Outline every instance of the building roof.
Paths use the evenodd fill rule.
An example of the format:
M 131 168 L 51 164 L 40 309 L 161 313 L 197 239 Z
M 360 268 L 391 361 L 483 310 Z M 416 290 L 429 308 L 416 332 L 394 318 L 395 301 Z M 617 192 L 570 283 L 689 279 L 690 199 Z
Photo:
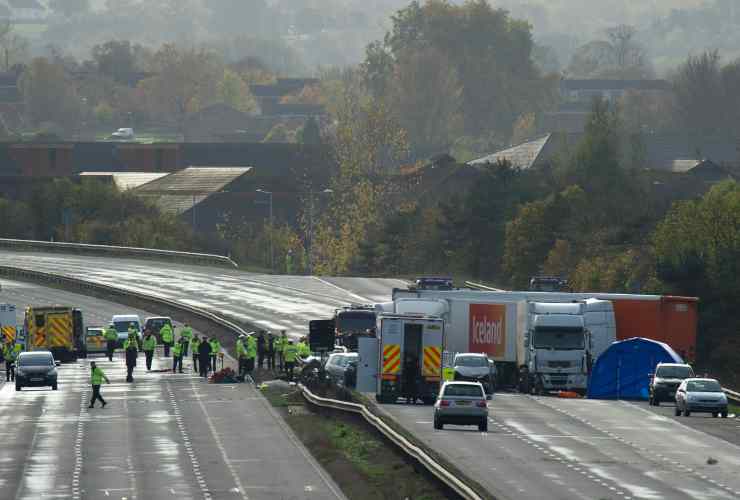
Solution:
M 221 191 L 227 186 L 250 171 L 252 167 L 198 167 L 193 166 L 150 182 L 135 189 L 135 194 L 152 198 L 162 211 L 175 214 L 180 214 L 189 210 L 202 202 L 212 195 Z
M 670 83 L 666 80 L 618 80 L 596 79 L 563 79 L 560 83 L 561 89 L 570 91 L 571 90 L 653 90 L 669 91 L 672 88 Z
M 537 139 L 530 141 L 499 151 L 478 159 L 468 162 L 468 165 L 482 165 L 490 163 L 496 163 L 499 161 L 508 161 L 515 167 L 523 169 L 528 169 L 535 165 L 538 161 L 551 138 L 553 134 L 548 134 Z
M 78 175 L 85 177 L 91 177 L 110 178 L 120 191 L 124 191 L 137 188 L 168 175 L 168 173 L 136 172 L 82 172 Z

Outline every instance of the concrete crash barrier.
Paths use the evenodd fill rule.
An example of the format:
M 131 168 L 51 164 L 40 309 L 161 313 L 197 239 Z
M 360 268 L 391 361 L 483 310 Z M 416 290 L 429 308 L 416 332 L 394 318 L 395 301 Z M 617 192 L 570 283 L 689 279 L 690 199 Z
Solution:
M 100 256 L 113 257 L 164 260 L 189 264 L 220 266 L 224 267 L 237 268 L 237 264 L 229 257 L 212 254 L 186 252 L 144 248 L 72 243 L 49 242 L 32 240 L 0 239 L 0 247 L 8 250 L 40 252 L 95 255 Z
M 441 481 L 466 500 L 484 500 L 491 497 L 482 496 L 474 489 L 468 485 L 469 480 L 465 479 L 459 472 L 453 472 L 444 467 L 424 450 L 411 442 L 376 415 L 365 406 L 361 404 L 325 398 L 313 394 L 308 388 L 299 384 L 303 397 L 311 404 L 322 407 L 362 415 L 365 420 L 405 453 L 416 460 Z

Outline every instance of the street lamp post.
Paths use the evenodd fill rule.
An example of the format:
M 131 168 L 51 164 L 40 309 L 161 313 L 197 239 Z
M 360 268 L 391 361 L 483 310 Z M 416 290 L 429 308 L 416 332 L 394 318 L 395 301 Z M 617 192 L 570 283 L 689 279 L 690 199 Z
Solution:
M 274 273 L 275 269 L 274 264 L 274 254 L 273 215 L 273 193 L 262 189 L 259 189 L 255 191 L 262 194 L 268 195 L 269 199 L 269 212 L 270 234 L 270 257 L 271 269 Z
M 308 274 L 311 275 L 313 274 L 313 261 L 312 254 L 313 232 L 314 195 L 315 193 L 312 189 L 309 193 L 309 223 L 307 243 L 308 263 Z M 333 193 L 333 189 L 325 189 L 318 194 L 329 194 Z

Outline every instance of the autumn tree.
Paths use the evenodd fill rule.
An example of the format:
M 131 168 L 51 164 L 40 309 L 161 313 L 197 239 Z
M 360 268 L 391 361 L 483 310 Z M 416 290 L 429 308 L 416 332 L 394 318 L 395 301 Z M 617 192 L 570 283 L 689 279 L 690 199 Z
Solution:
M 221 101 L 243 112 L 255 112 L 257 107 L 256 102 L 250 92 L 248 86 L 238 73 L 226 67 L 223 72 L 223 77 L 217 85 L 217 98 Z
M 144 96 L 151 114 L 159 119 L 181 124 L 188 113 L 198 112 L 202 107 L 217 101 L 219 83 L 223 81 L 224 69 L 223 62 L 214 54 L 204 49 L 183 49 L 171 44 L 164 44 L 153 56 L 153 69 L 156 75 L 139 82 L 139 88 Z
M 20 85 L 26 105 L 26 110 L 32 122 L 38 124 L 49 122 L 66 125 L 75 124 L 79 117 L 81 104 L 74 85 L 67 76 L 61 64 L 51 62 L 45 58 L 35 58 L 23 74 L 20 80 Z
M 357 265 L 357 257 L 361 242 L 366 241 L 375 228 L 382 222 L 392 200 L 388 177 L 409 153 L 405 133 L 384 105 L 370 101 L 356 73 L 348 73 L 337 95 L 336 118 L 337 124 L 332 139 L 337 169 L 331 181 L 332 194 L 328 210 L 324 218 L 318 225 L 312 247 L 317 271 L 338 274 L 348 273 Z

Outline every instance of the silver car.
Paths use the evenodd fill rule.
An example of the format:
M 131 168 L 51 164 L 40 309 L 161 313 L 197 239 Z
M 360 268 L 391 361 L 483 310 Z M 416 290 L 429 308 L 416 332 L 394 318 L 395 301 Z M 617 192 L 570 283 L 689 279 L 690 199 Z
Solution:
M 455 381 L 461 381 L 480 382 L 483 386 L 487 394 L 492 394 L 495 389 L 495 384 L 496 370 L 495 365 L 485 354 L 477 353 L 460 353 L 455 356 L 453 363 Z
M 682 412 L 685 417 L 690 416 L 691 412 L 704 413 L 711 413 L 713 417 L 717 418 L 720 413 L 723 418 L 727 418 L 728 414 L 728 400 L 718 381 L 714 379 L 698 378 L 691 378 L 685 380 L 680 384 L 675 396 L 676 406 L 675 411 L 675 415 L 680 416 Z
M 445 424 L 460 425 L 477 425 L 480 432 L 488 432 L 488 407 L 486 395 L 482 384 L 475 382 L 447 381 L 443 384 L 434 406 L 434 429 L 443 429 Z

